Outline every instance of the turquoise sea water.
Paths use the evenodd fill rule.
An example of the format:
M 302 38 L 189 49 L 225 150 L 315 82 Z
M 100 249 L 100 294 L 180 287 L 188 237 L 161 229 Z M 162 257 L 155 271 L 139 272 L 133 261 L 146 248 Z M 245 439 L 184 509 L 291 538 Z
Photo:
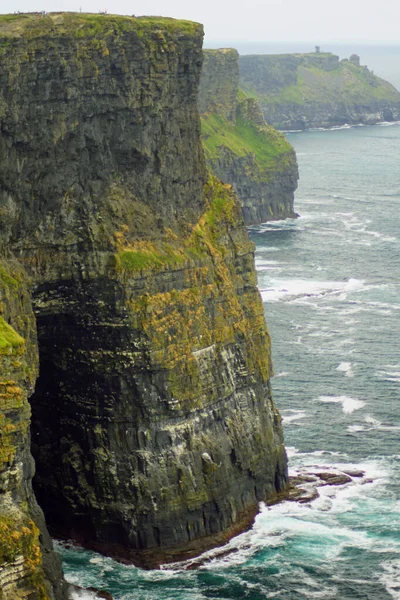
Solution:
M 80 549 L 62 549 L 66 578 L 83 586 L 94 586 L 110 591 L 117 600 L 183 600 L 250 599 L 306 600 L 316 598 L 331 600 L 373 600 L 400 599 L 400 146 L 400 124 L 326 131 L 311 131 L 288 135 L 298 154 L 301 178 L 295 204 L 301 218 L 252 228 L 251 235 L 255 242 L 259 285 L 273 342 L 275 376 L 273 380 L 274 398 L 282 413 L 291 472 L 335 467 L 365 470 L 365 475 L 344 486 L 320 488 L 320 497 L 308 506 L 286 502 L 270 508 L 262 507 L 252 530 L 231 541 L 232 554 L 221 556 L 210 552 L 211 561 L 193 572 L 178 564 L 161 571 L 142 571 Z

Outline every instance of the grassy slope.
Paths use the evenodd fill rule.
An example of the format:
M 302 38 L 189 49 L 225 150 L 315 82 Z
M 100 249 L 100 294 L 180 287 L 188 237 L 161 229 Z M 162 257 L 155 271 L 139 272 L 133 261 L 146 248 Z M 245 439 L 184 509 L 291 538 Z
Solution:
M 312 102 L 331 102 L 366 103 L 378 100 L 386 100 L 400 103 L 400 93 L 388 82 L 374 75 L 362 67 L 357 67 L 349 62 L 339 63 L 338 68 L 331 71 L 325 71 L 314 66 L 299 66 L 297 84 L 288 86 L 278 93 L 258 95 L 262 103 L 283 103 L 287 102 L 301 104 Z M 257 97 L 257 93 L 251 87 L 245 90 L 250 95 Z
M 201 116 L 203 145 L 207 159 L 212 160 L 218 159 L 220 146 L 225 146 L 235 154 L 242 157 L 250 154 L 254 155 L 260 170 L 273 168 L 276 164 L 277 158 L 291 152 L 291 146 L 283 135 L 267 125 L 261 128 L 239 117 L 233 125 L 218 114 L 207 114 Z M 243 91 L 238 95 L 243 99 Z

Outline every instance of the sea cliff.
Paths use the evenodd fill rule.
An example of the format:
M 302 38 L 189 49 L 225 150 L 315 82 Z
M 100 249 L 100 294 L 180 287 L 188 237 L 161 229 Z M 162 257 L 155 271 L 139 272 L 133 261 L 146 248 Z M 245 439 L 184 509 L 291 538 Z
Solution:
M 359 56 L 353 55 L 348 59 L 339 60 L 339 56 L 329 53 L 316 52 L 307 54 L 261 55 L 240 56 L 240 85 L 249 94 L 259 99 L 266 121 L 279 129 L 288 130 L 300 130 L 308 128 L 340 126 L 346 124 L 373 124 L 385 121 L 400 120 L 400 92 L 388 82 L 378 77 L 365 66 L 361 66 Z
M 19 312 L 13 319 L 4 311 L 7 357 L 24 356 L 21 374 L 11 372 L 17 366 L 2 366 L 7 381 L 24 381 L 20 434 L 10 439 L 10 451 L 2 467 L 5 474 L 18 459 L 21 466 L 22 501 L 31 520 L 32 544 L 37 542 L 41 518 L 29 486 L 32 475 L 30 455 L 28 395 L 32 406 L 32 451 L 36 462 L 35 493 L 52 533 L 146 567 L 196 554 L 231 537 L 252 521 L 260 500 L 272 500 L 287 488 L 287 469 L 280 417 L 272 401 L 269 380 L 271 373 L 270 342 L 256 279 L 253 244 L 248 239 L 238 200 L 232 190 L 207 172 L 201 141 L 197 100 L 202 57 L 202 27 L 194 23 L 157 18 L 130 18 L 99 15 L 52 14 L 40 19 L 36 14 L 0 17 L 0 178 L 1 250 L 22 273 Z M 39 566 L 37 576 L 61 598 L 60 570 L 53 585 Z M 16 507 L 17 486 L 9 479 L 12 510 Z M 7 440 L 7 414 L 0 423 L 0 435 Z M 56 560 L 43 533 L 42 551 Z M 51 597 L 49 590 L 31 598 Z M 39 352 L 39 377 L 35 383 Z M 7 510 L 2 496 L 0 510 Z
M 38 350 L 35 319 L 32 307 L 29 281 L 21 265 L 13 259 L 4 259 L 0 260 L 0 596 L 1 600 L 19 600 L 27 597 L 31 600 L 53 599 L 62 600 L 66 597 L 66 586 L 62 580 L 60 560 L 52 549 L 52 543 L 46 528 L 42 512 L 37 503 L 32 490 L 32 478 L 34 474 L 34 465 L 30 449 L 30 420 L 31 412 L 28 399 L 32 394 L 38 373 Z M 3 218 L 0 227 L 0 241 L 4 241 Z M 0 210 L 1 218 L 5 216 L 4 204 Z
M 297 186 L 298 172 L 294 150 L 282 134 L 266 124 L 258 101 L 246 95 L 239 87 L 239 55 L 235 49 L 220 49 L 218 50 L 204 50 L 204 59 L 201 78 L 198 104 L 202 123 L 202 137 L 207 163 L 212 171 L 223 181 L 232 185 L 240 200 L 244 219 L 247 225 L 258 224 L 262 222 L 296 216 L 293 206 L 295 190 Z

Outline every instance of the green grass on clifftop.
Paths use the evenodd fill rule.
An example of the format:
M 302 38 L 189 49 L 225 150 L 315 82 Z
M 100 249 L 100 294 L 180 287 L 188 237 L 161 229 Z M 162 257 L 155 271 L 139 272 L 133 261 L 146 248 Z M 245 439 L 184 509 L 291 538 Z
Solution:
M 201 116 L 203 146 L 207 160 L 218 160 L 221 146 L 224 146 L 238 156 L 254 155 L 260 170 L 274 167 L 278 157 L 292 152 L 291 146 L 283 135 L 267 125 L 259 127 L 239 117 L 236 120 L 236 124 L 227 121 L 218 114 L 206 114 Z
M 137 17 L 84 13 L 48 13 L 45 18 L 39 13 L 25 13 L 17 15 L 0 15 L 0 38 L 16 38 L 20 37 L 35 38 L 52 35 L 61 36 L 69 36 L 74 38 L 117 35 L 127 32 L 136 32 L 139 37 L 145 36 L 147 32 L 163 32 L 184 34 L 189 36 L 202 31 L 202 25 L 190 21 L 159 17 Z
M 265 72 L 261 71 L 245 72 L 240 84 L 248 95 L 259 99 L 262 105 L 292 103 L 296 104 L 349 102 L 360 104 L 366 104 L 374 101 L 381 100 L 400 102 L 400 93 L 393 85 L 377 76 L 366 67 L 356 65 L 348 61 L 339 61 L 337 67 L 330 70 L 326 70 L 316 65 L 301 63 L 291 69 L 292 76 L 285 86 L 283 76 L 279 90 L 268 89 L 268 77 L 275 77 L 274 63 L 270 56 Z M 302 55 L 287 55 L 288 59 L 297 58 L 302 61 Z M 319 58 L 324 57 L 328 59 L 333 55 L 325 54 L 319 54 Z M 277 54 L 277 59 L 282 63 L 283 57 Z M 263 85 L 263 78 L 267 82 Z

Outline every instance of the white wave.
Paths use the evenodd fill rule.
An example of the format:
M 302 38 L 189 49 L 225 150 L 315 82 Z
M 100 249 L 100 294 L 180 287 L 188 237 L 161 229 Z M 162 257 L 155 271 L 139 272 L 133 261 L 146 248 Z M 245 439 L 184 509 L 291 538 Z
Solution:
M 308 128 L 307 131 L 311 131 L 311 132 L 315 131 L 320 132 L 334 131 L 350 129 L 357 126 L 361 126 L 361 124 L 352 124 L 344 123 L 346 124 L 336 126 Z
M 291 423 L 304 418 L 308 414 L 304 411 L 298 410 L 300 411 L 293 410 L 289 410 L 287 411 L 281 411 L 282 416 L 284 424 L 286 424 Z M 294 414 L 287 415 L 283 413 L 288 412 L 292 413 Z
M 310 452 L 302 452 L 294 447 L 286 447 L 287 454 L 289 459 L 296 459 L 290 461 L 289 475 L 296 475 L 299 468 L 309 464 L 310 460 L 313 460 L 314 463 L 319 461 L 323 459 L 325 463 L 327 458 L 333 456 L 346 458 L 348 456 L 346 454 L 339 452 L 332 451 L 326 450 L 318 450 Z M 295 463 L 298 466 L 294 466 Z
M 382 423 L 378 420 L 376 419 L 372 416 L 368 414 L 369 415 L 366 415 L 364 419 L 366 423 L 373 427 L 371 428 L 376 428 L 380 427 Z
M 352 363 L 350 362 L 341 362 L 336 369 L 338 371 L 342 372 L 348 377 L 353 377 L 354 375 L 354 373 L 352 369 Z
M 257 270 L 258 273 L 262 272 L 275 271 L 282 271 L 282 267 L 274 266 L 258 266 L 260 265 L 256 266 Z
M 376 124 L 378 126 L 385 127 L 392 126 L 396 126 L 400 125 L 400 121 L 392 121 L 386 122 L 388 121 L 384 121 Z
M 298 449 L 297 449 L 294 447 L 286 446 L 286 452 L 289 459 L 295 456 L 299 453 Z
M 346 243 L 348 243 L 350 245 L 354 245 L 370 247 L 373 244 L 370 242 L 365 241 L 347 240 Z
M 361 425 L 349 425 L 347 428 L 348 431 L 351 432 L 356 432 L 363 431 L 365 430 L 365 426 Z
M 358 198 L 357 197 L 353 197 L 345 196 L 337 194 L 332 194 L 332 197 L 336 199 L 352 200 L 353 201 L 358 200 Z M 350 214 L 348 215 L 353 215 L 353 213 L 349 212 L 351 213 L 336 213 L 340 215 L 342 214 L 345 215 Z
M 256 267 L 261 266 L 271 266 L 269 265 L 275 266 L 279 264 L 281 264 L 276 260 L 270 260 L 259 257 L 256 252 L 255 261 Z
M 362 400 L 346 396 L 321 396 L 317 399 L 321 402 L 326 403 L 338 403 L 342 404 L 342 408 L 344 413 L 351 413 L 364 407 L 366 403 Z
M 290 373 L 288 372 L 282 371 L 284 372 L 280 372 L 274 375 L 275 380 L 277 378 L 281 378 L 286 377 L 290 375 Z
M 396 370 L 390 370 L 386 371 L 382 370 L 377 372 L 376 375 L 381 378 L 387 381 L 396 383 L 400 382 L 400 371 Z
M 367 432 L 375 430 L 384 431 L 400 431 L 400 425 L 386 424 L 382 424 L 382 422 L 370 415 L 367 415 L 364 420 L 367 425 L 357 424 L 351 425 L 347 427 L 348 431 L 353 433 L 360 432 Z
M 364 281 L 350 278 L 348 281 L 324 281 L 289 279 L 290 280 L 271 279 L 271 288 L 261 290 L 263 301 L 269 302 L 285 300 L 288 301 L 295 300 L 304 297 L 320 297 L 329 294 L 336 294 L 344 292 L 357 291 L 362 289 L 364 285 Z
M 343 310 L 338 311 L 338 312 L 341 316 L 345 316 L 352 315 L 365 311 L 365 309 L 363 306 L 359 305 L 353 306 L 355 305 L 352 305 L 347 308 Z
M 74 590 L 68 595 L 70 596 L 70 600 L 98 600 L 98 597 L 99 598 L 97 594 L 93 592 L 85 590 Z
M 386 589 L 389 594 L 396 600 L 400 600 L 400 562 L 397 558 L 397 560 L 386 561 L 380 564 L 383 570 L 383 572 L 379 575 L 379 579 Z

